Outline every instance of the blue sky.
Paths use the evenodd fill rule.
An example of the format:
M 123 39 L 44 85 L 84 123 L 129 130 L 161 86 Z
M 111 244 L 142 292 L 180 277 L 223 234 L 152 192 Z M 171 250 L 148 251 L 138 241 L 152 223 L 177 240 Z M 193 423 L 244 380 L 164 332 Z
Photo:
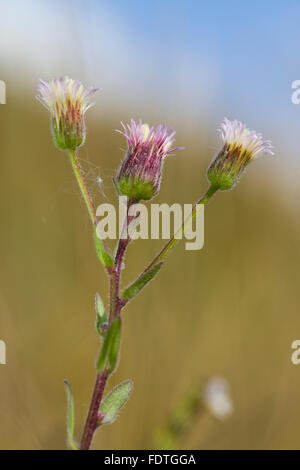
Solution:
M 217 73 L 216 83 L 219 89 L 218 93 L 219 103 L 239 108 L 241 101 L 251 107 L 256 107 L 255 99 L 262 100 L 267 106 L 283 105 L 290 93 L 290 82 L 298 76 L 300 71 L 300 30 L 299 26 L 300 14 L 300 1 L 251 0 L 245 1 L 236 0 L 200 1 L 194 0 L 176 1 L 172 0 L 132 1 L 113 0 L 101 2 L 118 20 L 122 19 L 122 25 L 129 37 L 135 34 L 138 54 L 144 52 L 144 67 L 148 66 L 150 77 L 161 70 L 160 78 L 162 86 L 166 86 L 178 73 L 176 69 L 181 68 L 181 59 L 185 66 L 184 74 L 187 88 L 191 83 L 193 93 L 197 94 L 197 80 L 201 85 L 203 76 Z M 100 2 L 92 1 L 90 7 L 96 6 Z M 206 86 L 211 86 L 207 81 Z

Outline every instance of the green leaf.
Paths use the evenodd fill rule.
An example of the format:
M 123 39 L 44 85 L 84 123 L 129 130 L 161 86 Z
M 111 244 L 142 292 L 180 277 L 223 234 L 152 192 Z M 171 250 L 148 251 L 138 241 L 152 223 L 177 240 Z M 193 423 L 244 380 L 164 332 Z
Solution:
M 103 336 L 104 334 L 103 326 L 106 325 L 108 321 L 103 302 L 100 295 L 96 292 L 95 301 L 95 308 L 97 317 L 96 322 L 96 327 L 97 331 L 100 336 Z
M 107 332 L 103 342 L 101 350 L 97 364 L 97 369 L 100 371 L 104 369 L 107 364 L 107 372 L 110 373 L 115 369 L 118 357 L 119 346 L 120 342 L 121 326 L 121 320 L 119 316 L 111 325 Z
M 101 424 L 105 424 L 112 423 L 116 418 L 120 410 L 124 405 L 127 401 L 131 392 L 133 385 L 131 381 L 127 380 L 116 387 L 107 395 L 101 404 L 99 409 L 99 413 L 102 413 L 104 416 L 101 421 Z
M 114 263 L 113 260 L 105 248 L 103 242 L 99 237 L 97 232 L 97 228 L 98 227 L 94 226 L 94 238 L 97 256 L 101 263 L 106 267 L 113 267 Z
M 163 262 L 160 262 L 141 277 L 136 280 L 133 284 L 126 289 L 122 295 L 123 300 L 127 300 L 131 299 L 137 295 L 155 276 L 159 271 L 162 266 Z
M 112 327 L 114 324 L 114 330 L 113 328 L 112 334 L 110 348 L 108 355 L 108 364 L 107 369 L 108 373 L 112 373 L 115 369 L 117 365 L 118 358 L 120 345 L 121 331 L 121 321 L 120 317 L 113 322 Z
M 68 381 L 66 379 L 64 382 L 67 395 L 68 410 L 67 415 L 67 441 L 68 447 L 72 449 L 73 450 L 78 450 L 77 444 L 75 442 L 73 437 L 74 433 L 74 403 L 72 389 Z

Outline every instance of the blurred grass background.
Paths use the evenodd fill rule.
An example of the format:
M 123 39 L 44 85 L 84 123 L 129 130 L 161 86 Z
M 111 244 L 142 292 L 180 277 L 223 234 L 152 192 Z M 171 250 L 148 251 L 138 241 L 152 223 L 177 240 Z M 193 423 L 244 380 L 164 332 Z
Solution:
M 95 202 L 117 201 L 111 182 L 123 155 L 126 140 L 113 130 L 132 117 L 154 124 L 164 122 L 177 130 L 176 144 L 187 148 L 166 160 L 160 196 L 154 202 L 193 203 L 207 188 L 205 171 L 220 144 L 215 130 L 223 117 L 240 119 L 275 143 L 276 158 L 264 157 L 254 162 L 233 192 L 216 194 L 205 210 L 205 245 L 201 251 L 185 251 L 183 242 L 173 251 L 158 278 L 125 310 L 120 366 L 109 382 L 110 387 L 130 377 L 135 383 L 131 399 L 115 423 L 100 430 L 93 443 L 94 448 L 119 449 L 152 449 L 157 429 L 165 425 L 169 415 L 184 395 L 212 376 L 224 376 L 230 383 L 235 412 L 222 423 L 208 413 L 200 413 L 181 443 L 183 448 L 220 449 L 300 448 L 300 368 L 291 364 L 291 343 L 299 337 L 299 180 L 299 107 L 291 104 L 291 82 L 299 78 L 300 70 L 296 47 L 300 39 L 298 1 L 247 0 L 181 1 L 93 0 L 13 0 L 1 3 L 0 30 L 1 79 L 7 84 L 6 105 L 0 105 L 0 212 L 1 216 L 0 273 L 0 337 L 7 345 L 7 365 L 0 365 L 0 449 L 52 449 L 65 447 L 66 398 L 62 380 L 69 379 L 75 395 L 76 438 L 80 437 L 94 383 L 94 366 L 99 344 L 95 329 L 94 296 L 97 291 L 107 300 L 108 281 L 95 255 L 89 219 L 77 188 L 67 156 L 52 146 L 48 114 L 34 98 L 34 87 L 39 77 L 47 79 L 66 74 L 103 89 L 96 99 L 96 107 L 87 114 L 88 139 L 79 153 Z M 129 248 L 123 285 L 131 282 L 161 246 L 161 241 L 138 241 Z M 96 188 L 99 175 L 104 186 Z
M 224 375 L 231 385 L 235 413 L 225 422 L 219 422 L 209 414 L 201 415 L 182 443 L 183 448 L 299 448 L 300 399 L 300 374 L 290 360 L 292 341 L 298 338 L 300 329 L 299 304 L 299 219 L 295 215 L 298 191 L 294 187 L 289 194 L 289 205 L 282 202 L 277 178 L 272 179 L 274 159 L 267 157 L 254 163 L 233 191 L 216 195 L 205 211 L 205 247 L 200 251 L 185 251 L 183 243 L 174 250 L 159 276 L 124 312 L 124 330 L 119 370 L 111 378 L 109 388 L 128 377 L 134 380 L 134 388 L 130 401 L 115 423 L 100 430 L 94 441 L 94 448 L 127 449 L 152 449 L 155 430 L 164 424 L 168 414 L 187 390 L 212 375 Z M 1 242 L 0 338 L 7 343 L 7 365 L 0 367 L 0 449 L 45 449 L 64 448 L 66 405 L 63 382 L 66 377 L 73 386 L 76 410 L 76 435 L 80 436 L 94 381 L 94 363 L 98 350 L 98 340 L 94 327 L 94 295 L 97 290 L 106 300 L 108 281 L 95 256 L 90 225 L 83 202 L 78 193 L 67 156 L 55 149 L 51 141 L 48 114 L 27 90 L 19 96 L 9 95 L 0 115 L 2 136 L 0 204 L 2 217 Z M 211 147 L 212 137 L 191 129 L 190 134 L 177 125 L 177 145 L 186 145 L 186 150 L 170 157 L 166 162 L 161 192 L 155 202 L 193 203 L 206 188 L 205 171 L 215 151 Z M 97 204 L 115 198 L 110 180 L 121 161 L 125 140 L 113 130 L 119 127 L 119 115 L 101 116 L 94 110 L 88 113 L 88 141 L 79 154 Z M 124 285 L 131 281 L 161 246 L 162 241 L 138 241 L 128 249 Z M 99 174 L 104 180 L 102 190 L 95 192 L 96 178 Z M 157 117 L 149 114 L 145 119 L 154 122 Z

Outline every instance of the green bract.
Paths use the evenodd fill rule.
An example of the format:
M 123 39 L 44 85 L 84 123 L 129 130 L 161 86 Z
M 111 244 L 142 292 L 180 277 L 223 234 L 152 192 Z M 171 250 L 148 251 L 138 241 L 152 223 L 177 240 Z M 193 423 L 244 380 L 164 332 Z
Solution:
M 123 177 L 116 183 L 117 189 L 119 194 L 123 196 L 127 196 L 130 201 L 134 201 L 149 200 L 155 195 L 156 191 L 155 186 L 150 182 L 146 182 L 142 180 L 137 178 L 127 177 Z

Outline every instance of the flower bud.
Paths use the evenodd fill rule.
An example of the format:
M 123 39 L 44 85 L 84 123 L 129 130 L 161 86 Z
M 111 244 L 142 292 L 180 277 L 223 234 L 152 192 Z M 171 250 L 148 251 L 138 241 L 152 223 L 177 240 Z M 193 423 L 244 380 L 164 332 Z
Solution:
M 225 118 L 219 129 L 223 143 L 223 147 L 213 161 L 208 169 L 207 174 L 209 180 L 213 186 L 221 190 L 229 190 L 236 184 L 247 165 L 261 153 L 267 153 L 273 155 L 272 144 L 270 141 L 264 141 L 262 135 L 254 131 L 250 131 L 244 124 L 235 120 L 231 121 Z
M 149 128 L 148 124 L 142 124 L 141 120 L 137 125 L 133 119 L 126 127 L 122 122 L 123 131 L 118 131 L 127 138 L 128 148 L 125 157 L 118 172 L 115 182 L 119 195 L 127 196 L 131 203 L 143 200 L 149 200 L 159 192 L 162 173 L 163 160 L 169 154 L 181 148 L 170 148 L 174 140 L 175 132 L 165 126 L 159 125 L 155 127 Z
M 68 77 L 57 79 L 47 82 L 41 79 L 38 87 L 39 94 L 36 98 L 50 111 L 51 117 L 51 127 L 55 145 L 60 149 L 65 149 L 72 150 L 84 144 L 86 133 L 84 117 L 85 112 L 92 106 L 90 100 L 91 96 L 95 94 L 98 89 L 90 87 L 85 89 L 81 82 L 72 79 Z

